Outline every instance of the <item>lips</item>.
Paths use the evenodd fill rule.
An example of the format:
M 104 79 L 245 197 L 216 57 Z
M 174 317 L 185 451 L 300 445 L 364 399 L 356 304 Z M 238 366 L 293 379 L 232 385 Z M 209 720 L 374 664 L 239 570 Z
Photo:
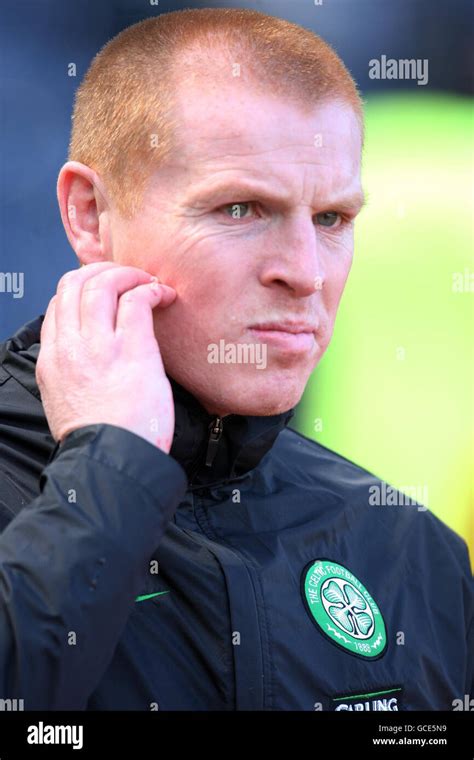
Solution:
M 306 322 L 269 322 L 254 325 L 249 328 L 250 332 L 261 342 L 271 346 L 280 353 L 291 354 L 306 354 L 312 351 L 316 345 L 315 338 L 316 327 Z
M 260 331 L 282 332 L 286 333 L 295 334 L 306 333 L 313 334 L 316 330 L 316 326 L 305 322 L 283 322 L 273 322 L 263 323 L 251 326 L 250 329 Z

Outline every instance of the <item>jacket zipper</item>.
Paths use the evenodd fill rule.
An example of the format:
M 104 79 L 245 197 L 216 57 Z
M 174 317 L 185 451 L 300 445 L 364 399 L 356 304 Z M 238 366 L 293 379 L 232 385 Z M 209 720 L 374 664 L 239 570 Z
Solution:
M 246 564 L 242 555 L 236 550 L 226 546 L 217 539 L 205 513 L 203 488 L 192 496 L 195 518 L 202 531 L 204 540 L 214 542 L 207 546 L 217 559 L 226 579 L 227 596 L 232 610 L 232 618 L 236 621 L 237 629 L 243 629 L 245 641 L 261 642 L 261 634 L 256 592 L 250 569 Z M 236 705 L 236 710 L 264 710 L 266 705 L 264 677 L 264 652 L 262 646 L 255 645 L 247 648 L 234 647 L 234 670 Z M 223 420 L 219 415 L 210 422 L 205 465 L 211 467 L 215 458 L 223 430 Z M 242 608 L 242 599 L 246 600 Z
M 218 415 L 209 425 L 209 433 L 206 457 L 205 465 L 208 467 L 212 466 L 215 458 L 223 430 L 223 419 Z

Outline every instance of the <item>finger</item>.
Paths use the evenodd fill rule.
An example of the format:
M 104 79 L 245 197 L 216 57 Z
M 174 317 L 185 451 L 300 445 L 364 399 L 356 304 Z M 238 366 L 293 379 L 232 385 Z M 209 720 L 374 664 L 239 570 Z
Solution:
M 48 304 L 42 324 L 40 334 L 40 348 L 35 367 L 35 372 L 36 382 L 40 388 L 42 381 L 43 365 L 48 366 L 54 359 L 53 349 L 56 338 L 55 313 L 56 295 L 54 295 Z
M 50 345 L 56 340 L 56 331 L 55 316 L 57 295 L 54 295 L 51 299 L 46 310 L 42 324 L 40 334 L 40 342 L 41 346 Z
M 83 285 L 81 303 L 81 332 L 84 337 L 96 335 L 100 333 L 114 332 L 116 324 L 116 316 L 119 298 L 125 293 L 141 285 L 150 283 L 154 277 L 147 272 L 137 267 L 122 265 L 116 268 L 103 271 L 86 281 Z
M 153 309 L 160 307 L 165 300 L 164 293 L 167 287 L 153 283 L 149 285 L 139 286 L 120 297 L 117 315 L 116 335 L 123 336 L 128 341 L 131 352 L 138 351 L 141 355 L 145 351 L 156 349 L 157 345 L 153 320 Z M 174 293 L 173 301 L 176 294 Z
M 161 299 L 159 303 L 159 308 L 165 308 L 172 304 L 175 299 L 177 294 L 174 288 L 170 286 L 158 282 L 156 283 L 158 288 L 161 288 Z M 152 284 L 149 286 L 153 288 Z
M 57 288 L 56 311 L 56 327 L 58 335 L 65 331 L 77 334 L 80 330 L 81 308 L 80 310 L 82 286 L 90 278 L 107 269 L 117 268 L 119 265 L 114 262 L 98 262 L 84 266 L 79 269 L 70 271 L 64 274 L 59 281 Z

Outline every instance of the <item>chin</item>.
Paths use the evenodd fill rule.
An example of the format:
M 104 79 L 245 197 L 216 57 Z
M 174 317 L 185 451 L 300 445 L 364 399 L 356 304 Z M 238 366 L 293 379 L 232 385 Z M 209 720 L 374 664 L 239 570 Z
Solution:
M 307 373 L 302 377 L 297 374 L 284 374 L 278 372 L 275 376 L 263 374 L 261 378 L 257 376 L 227 379 L 223 382 L 213 382 L 213 398 L 202 398 L 201 402 L 210 413 L 222 416 L 229 414 L 257 416 L 270 416 L 282 413 L 294 407 L 301 399 L 307 380 Z

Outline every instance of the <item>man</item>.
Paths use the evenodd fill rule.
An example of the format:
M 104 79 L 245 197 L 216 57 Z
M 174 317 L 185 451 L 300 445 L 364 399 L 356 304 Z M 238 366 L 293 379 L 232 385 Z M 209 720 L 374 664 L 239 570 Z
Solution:
M 465 542 L 431 514 L 415 506 L 396 511 L 370 505 L 370 493 L 382 484 L 372 474 L 286 427 L 308 379 L 328 345 L 353 253 L 353 224 L 363 202 L 360 174 L 362 111 L 357 89 L 340 59 L 321 39 L 300 27 L 253 11 L 208 9 L 165 14 L 122 31 L 95 59 L 77 95 L 69 159 L 59 174 L 58 195 L 65 230 L 82 267 L 63 276 L 45 314 L 26 325 L 0 347 L 2 507 L 0 641 L 1 698 L 24 699 L 25 709 L 152 710 L 451 710 L 469 694 L 473 677 L 473 590 Z

